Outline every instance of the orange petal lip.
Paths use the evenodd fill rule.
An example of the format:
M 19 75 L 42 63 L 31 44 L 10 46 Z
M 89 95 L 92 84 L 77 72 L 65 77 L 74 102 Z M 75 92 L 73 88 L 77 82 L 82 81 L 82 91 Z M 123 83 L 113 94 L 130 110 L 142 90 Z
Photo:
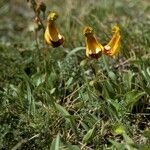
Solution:
M 111 54 L 111 47 L 109 45 L 105 45 L 107 46 L 104 46 L 104 52 L 105 54 L 110 56 Z
M 63 37 L 57 41 L 55 41 L 51 40 L 51 46 L 55 48 L 56 47 L 58 47 L 64 43 L 64 38 Z
M 99 52 L 96 54 L 91 53 L 93 54 L 89 54 L 89 57 L 92 58 L 96 59 L 100 58 L 100 57 L 102 54 L 103 53 Z

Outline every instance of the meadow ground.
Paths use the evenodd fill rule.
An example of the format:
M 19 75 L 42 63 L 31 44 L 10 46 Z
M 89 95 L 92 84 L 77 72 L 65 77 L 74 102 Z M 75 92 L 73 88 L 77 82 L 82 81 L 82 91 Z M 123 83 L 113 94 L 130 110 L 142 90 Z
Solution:
M 69 0 L 45 0 L 46 8 L 46 17 L 49 10 L 54 10 L 58 12 L 59 16 L 57 23 L 60 31 L 65 37 L 65 45 L 57 48 L 48 47 L 47 60 L 43 54 L 46 48 L 43 39 L 43 32 L 41 29 L 37 34 L 32 30 L 37 27 L 33 22 L 34 14 L 33 10 L 28 6 L 27 1 L 11 0 L 1 0 L 0 5 L 0 98 L 0 149 L 5 150 L 14 150 L 18 149 L 23 150 L 81 150 L 99 150 L 103 149 L 116 150 L 146 150 L 150 149 L 150 53 L 150 4 L 149 0 Z M 103 56 L 96 60 L 92 60 L 86 57 L 85 52 L 85 40 L 82 32 L 85 25 L 92 26 L 98 39 L 102 44 L 106 44 L 112 36 L 111 29 L 112 25 L 119 25 L 121 32 L 121 50 L 119 56 L 115 59 Z

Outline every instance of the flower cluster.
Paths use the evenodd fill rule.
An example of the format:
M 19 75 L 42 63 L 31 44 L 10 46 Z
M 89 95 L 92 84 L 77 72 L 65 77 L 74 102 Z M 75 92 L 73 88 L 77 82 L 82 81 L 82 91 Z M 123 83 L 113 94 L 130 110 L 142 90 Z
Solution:
M 99 43 L 96 37 L 95 37 L 93 29 L 90 27 L 85 27 L 83 33 L 86 39 L 85 41 L 86 43 L 86 56 L 90 58 L 94 58 L 97 59 L 103 54 L 104 54 L 111 57 L 115 56 L 118 54 L 120 47 L 120 38 L 121 38 L 120 34 L 120 30 L 118 26 L 113 26 L 112 30 L 113 34 L 112 38 L 108 43 L 107 45 L 103 46 Z M 47 19 L 48 21 L 47 26 L 45 32 L 45 39 L 46 43 L 51 45 L 53 47 L 57 47 L 63 44 L 64 42 L 64 37 L 59 33 L 58 28 L 56 28 L 55 22 L 58 17 L 58 14 L 55 12 L 50 12 Z
M 120 40 L 121 36 L 120 34 L 120 30 L 118 26 L 113 26 L 112 30 L 113 34 L 112 38 L 107 45 L 103 46 L 99 43 L 95 36 L 92 28 L 90 27 L 85 27 L 84 31 L 83 32 L 84 36 L 85 34 L 86 41 L 85 39 L 86 45 L 86 53 L 87 57 L 94 58 L 98 59 L 102 54 L 104 54 L 111 57 L 116 56 L 118 54 L 120 47 Z
M 121 38 L 120 34 L 120 30 L 118 26 L 113 26 L 112 30 L 113 34 L 112 38 L 108 43 L 107 45 L 103 46 L 99 43 L 96 37 L 95 37 L 93 29 L 90 27 L 85 27 L 83 33 L 86 39 L 85 41 L 86 43 L 86 55 L 87 57 L 92 58 L 98 59 L 102 54 L 104 54 L 111 57 L 115 56 L 118 54 L 120 47 L 120 38 Z M 50 12 L 47 19 L 48 21 L 47 26 L 45 32 L 45 39 L 46 43 L 51 45 L 53 47 L 57 47 L 63 44 L 64 42 L 64 37 L 61 35 L 56 27 L 55 22 L 58 17 L 58 14 L 55 12 Z
M 97 39 L 92 28 L 93 27 L 85 27 L 83 31 L 83 33 L 85 37 L 86 51 L 86 55 L 87 57 L 97 59 L 101 57 L 103 53 L 105 55 L 106 55 L 110 57 L 114 57 L 119 53 L 120 47 L 120 41 L 121 39 L 120 30 L 118 26 L 113 26 L 112 31 L 113 35 L 111 39 L 108 43 L 108 44 L 103 46 Z M 46 6 L 43 2 L 39 1 L 37 4 L 35 1 L 36 0 L 27 0 L 31 5 L 36 15 L 35 23 L 38 25 L 37 30 L 40 30 L 42 27 L 44 31 L 44 37 L 46 44 L 50 45 L 54 48 L 58 47 L 64 44 L 65 39 L 63 35 L 61 34 L 60 33 L 57 26 L 56 25 L 56 21 L 58 17 L 58 14 L 55 12 L 49 12 L 47 19 L 47 25 L 45 30 L 45 28 L 40 17 L 40 14 L 42 11 L 43 15 L 44 16 L 45 16 Z

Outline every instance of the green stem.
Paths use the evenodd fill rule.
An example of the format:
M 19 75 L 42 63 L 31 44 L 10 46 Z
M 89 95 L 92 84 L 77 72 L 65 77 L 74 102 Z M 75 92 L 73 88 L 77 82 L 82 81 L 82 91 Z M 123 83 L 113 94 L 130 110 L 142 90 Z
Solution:
M 106 58 L 103 56 L 102 56 L 105 67 L 108 73 L 109 73 L 109 69 L 108 65 L 106 61 Z

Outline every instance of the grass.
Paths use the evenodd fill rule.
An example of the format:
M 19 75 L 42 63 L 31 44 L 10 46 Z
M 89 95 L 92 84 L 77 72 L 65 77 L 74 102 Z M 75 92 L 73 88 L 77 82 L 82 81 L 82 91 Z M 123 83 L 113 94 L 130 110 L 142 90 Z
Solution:
M 142 1 L 138 0 L 130 1 L 132 0 L 98 0 L 81 1 L 65 0 L 62 4 L 62 0 L 53 1 L 45 1 L 48 10 L 56 10 L 60 15 L 57 23 L 61 32 L 65 37 L 65 46 L 54 49 L 49 46 L 48 62 L 44 63 L 43 52 L 45 49 L 43 42 L 43 34 L 40 30 L 35 40 L 35 33 L 31 31 L 33 27 L 34 12 L 28 7 L 26 2 L 14 1 L 6 1 L 2 0 L 0 7 L 0 36 L 0 59 L 1 64 L 0 67 L 0 93 L 1 97 L 0 106 L 0 149 L 6 150 L 10 149 L 14 150 L 18 149 L 69 150 L 99 150 L 103 149 L 132 150 L 148 150 L 150 147 L 150 112 L 150 54 L 150 35 L 149 20 L 150 6 L 147 0 Z M 86 58 L 85 53 L 85 43 L 82 31 L 85 25 L 89 25 L 93 27 L 96 35 L 104 45 L 111 37 L 111 25 L 118 24 L 121 29 L 121 51 L 119 57 L 113 59 L 102 56 L 98 61 L 94 61 L 94 67 L 92 61 Z M 93 69 L 96 69 L 96 75 Z

